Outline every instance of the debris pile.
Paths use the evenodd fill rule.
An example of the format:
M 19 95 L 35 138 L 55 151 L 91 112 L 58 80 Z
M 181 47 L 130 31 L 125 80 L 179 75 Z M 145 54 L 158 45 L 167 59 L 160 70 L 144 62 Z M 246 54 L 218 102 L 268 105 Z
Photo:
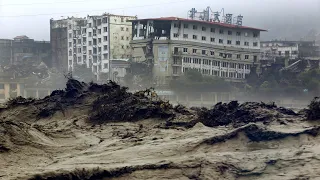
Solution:
M 120 86 L 110 81 L 109 86 L 103 85 L 96 85 L 98 84 L 91 85 L 91 89 L 94 87 L 95 90 L 99 89 L 104 94 L 100 96 L 93 102 L 92 109 L 90 116 L 90 120 L 97 122 L 120 121 L 131 121 L 152 118 L 168 118 L 173 116 L 173 109 L 172 105 L 168 102 L 157 99 L 153 100 L 152 97 L 149 97 L 152 93 L 150 89 L 144 91 L 140 91 L 134 94 L 127 92 L 127 88 Z
M 205 125 L 211 127 L 227 125 L 231 124 L 234 126 L 239 126 L 244 125 L 251 122 L 260 122 L 267 123 L 271 121 L 276 117 L 280 115 L 297 115 L 294 111 L 282 107 L 278 108 L 274 103 L 267 104 L 262 102 L 261 103 L 255 102 L 247 102 L 240 105 L 237 101 L 233 101 L 229 103 L 220 103 L 216 104 L 212 109 L 200 108 L 198 114 L 198 121 L 202 122 Z
M 320 99 L 319 97 L 315 97 L 308 106 L 308 109 L 305 110 L 306 114 L 308 120 L 320 120 Z

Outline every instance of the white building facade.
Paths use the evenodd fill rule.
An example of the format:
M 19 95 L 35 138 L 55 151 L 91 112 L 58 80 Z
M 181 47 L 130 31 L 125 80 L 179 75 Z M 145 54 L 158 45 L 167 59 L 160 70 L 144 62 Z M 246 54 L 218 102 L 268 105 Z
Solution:
M 133 39 L 131 43 L 134 50 L 133 55 L 133 59 L 137 61 L 144 61 L 146 49 L 150 49 L 150 42 L 152 42 L 152 51 L 154 59 L 154 67 L 153 71 L 154 77 L 160 84 L 166 84 L 171 77 L 179 76 L 190 69 L 196 69 L 204 75 L 215 76 L 234 81 L 245 79 L 246 75 L 250 73 L 250 69 L 252 65 L 259 65 L 260 55 L 260 32 L 265 30 L 229 24 L 195 20 L 172 17 L 165 18 L 145 19 L 133 21 Z
M 131 50 L 130 46 L 128 46 L 131 38 L 131 22 L 128 21 L 136 19 L 136 16 L 123 16 L 108 14 L 104 14 L 100 16 L 88 16 L 85 18 L 70 18 L 62 20 L 52 21 L 51 29 L 55 27 L 62 27 L 67 28 L 67 42 L 68 50 L 66 59 L 67 63 L 67 71 L 73 71 L 76 64 L 77 65 L 85 65 L 89 68 L 91 68 L 98 81 L 101 73 L 109 73 L 110 65 L 110 60 L 113 57 L 129 57 Z M 122 48 L 125 47 L 129 52 L 125 52 L 121 50 L 115 51 L 113 47 L 118 48 Z M 114 31 L 119 31 L 120 38 L 114 38 Z M 120 19 L 118 23 L 113 23 L 114 19 Z

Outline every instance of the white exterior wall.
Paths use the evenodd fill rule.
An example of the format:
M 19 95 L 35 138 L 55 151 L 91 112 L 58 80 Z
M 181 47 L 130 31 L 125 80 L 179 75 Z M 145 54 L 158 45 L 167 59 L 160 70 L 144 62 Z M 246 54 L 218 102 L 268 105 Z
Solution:
M 187 22 L 181 23 L 180 28 L 176 27 L 177 22 L 173 22 L 171 25 L 171 40 L 176 40 L 188 42 L 191 45 L 185 45 L 182 47 L 177 46 L 182 53 L 183 61 L 182 59 L 181 72 L 184 73 L 188 69 L 198 69 L 201 73 L 205 75 L 218 76 L 223 78 L 236 79 L 245 79 L 246 75 L 250 74 L 250 69 L 252 65 L 254 57 L 259 58 L 259 54 L 250 52 L 253 50 L 260 50 L 260 32 L 258 31 L 239 29 L 221 27 L 214 25 L 208 25 L 201 23 L 191 23 Z M 221 46 L 221 49 L 212 49 L 194 45 L 193 43 L 201 43 L 217 47 Z M 222 53 L 232 54 L 232 58 L 223 58 L 218 55 Z M 239 52 L 229 49 L 227 48 L 232 48 L 239 49 Z M 193 25 L 197 25 L 197 30 L 193 30 Z M 188 28 L 184 28 L 184 23 L 188 24 Z M 193 39 L 193 35 L 197 35 L 197 40 Z M 183 48 L 188 48 L 187 52 L 183 52 Z M 193 49 L 197 49 L 197 53 L 192 53 Z M 201 30 L 203 26 L 207 29 L 205 31 Z M 215 28 L 215 32 L 211 32 L 211 28 Z M 228 35 L 228 31 L 232 31 L 232 35 Z M 188 34 L 188 38 L 183 37 L 184 34 Z M 211 38 L 215 38 L 215 42 L 211 42 Z M 223 43 L 219 43 L 219 39 L 223 39 Z M 240 41 L 240 45 L 236 45 L 236 41 Z M 248 46 L 244 45 L 246 41 L 250 44 Z M 202 54 L 202 50 L 206 51 L 205 55 Z M 202 40 L 202 36 L 206 37 L 206 40 Z M 228 40 L 230 40 L 232 44 L 227 44 Z M 239 37 L 236 32 L 241 32 Z M 210 51 L 215 51 L 213 56 Z M 236 58 L 238 53 L 241 58 Z M 223 30 L 223 34 L 220 34 L 220 30 Z M 179 37 L 174 37 L 176 33 Z M 196 63 L 197 59 L 201 63 Z M 257 37 L 252 36 L 255 33 Z M 247 59 L 244 57 L 246 56 L 250 57 Z M 204 60 L 207 61 L 204 65 Z M 175 45 L 173 45 L 174 50 Z
M 130 16 L 122 16 L 110 15 L 110 58 L 115 59 L 128 58 L 131 56 L 132 50 L 130 44 L 130 42 L 132 38 L 132 23 L 128 21 L 136 19 L 136 17 Z
M 260 33 L 261 32 L 257 31 L 256 32 L 258 36 L 257 37 L 253 37 L 253 33 L 255 33 L 251 30 L 247 30 L 230 28 L 221 27 L 216 25 L 209 25 L 201 23 L 185 23 L 187 22 L 181 23 L 181 28 L 175 27 L 174 28 L 174 24 L 178 24 L 178 22 L 173 22 L 171 26 L 171 39 L 174 40 L 187 41 L 194 42 L 203 43 L 220 46 L 232 47 L 250 49 L 260 49 Z M 193 25 L 197 25 L 197 30 L 193 30 Z M 183 38 L 183 34 L 188 34 L 188 38 Z M 197 35 L 197 40 L 193 40 L 193 35 Z M 202 41 L 202 36 L 206 36 L 206 41 Z M 243 42 L 249 42 L 249 46 L 245 46 Z M 188 29 L 184 28 L 184 24 L 188 24 Z M 240 32 L 241 34 L 240 36 L 236 36 L 236 32 Z M 215 38 L 215 42 L 211 42 L 211 37 Z M 219 43 L 219 39 L 223 39 L 223 44 Z M 227 40 L 231 40 L 232 44 L 227 44 Z M 206 27 L 206 31 L 202 31 L 202 27 Z M 215 32 L 211 32 L 211 28 L 215 28 Z M 232 35 L 228 35 L 228 31 L 232 31 Z M 236 41 L 240 41 L 240 45 L 236 45 Z M 253 42 L 257 42 L 257 46 L 253 46 Z M 178 37 L 174 37 L 175 32 L 179 35 Z M 222 34 L 219 33 L 220 30 L 223 30 L 224 33 Z M 244 35 L 247 33 L 247 36 Z

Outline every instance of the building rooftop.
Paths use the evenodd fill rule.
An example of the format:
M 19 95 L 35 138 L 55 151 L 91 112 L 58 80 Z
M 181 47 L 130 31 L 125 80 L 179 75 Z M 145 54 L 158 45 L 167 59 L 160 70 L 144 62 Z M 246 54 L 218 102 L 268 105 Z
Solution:
M 232 24 L 222 23 L 218 22 L 208 21 L 196 20 L 183 18 L 175 17 L 163 17 L 159 18 L 154 18 L 142 19 L 132 20 L 133 22 L 136 21 L 145 21 L 149 20 L 164 21 L 180 21 L 191 22 L 195 22 L 207 24 L 216 25 L 221 27 L 230 28 L 245 29 L 261 31 L 267 31 L 267 30 L 256 28 L 244 26 L 240 26 Z

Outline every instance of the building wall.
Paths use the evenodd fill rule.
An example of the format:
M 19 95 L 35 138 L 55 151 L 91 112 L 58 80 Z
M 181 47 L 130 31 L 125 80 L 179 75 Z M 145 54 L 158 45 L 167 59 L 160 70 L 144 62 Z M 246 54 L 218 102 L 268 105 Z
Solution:
M 65 20 L 57 20 L 59 21 L 50 20 L 50 34 L 51 50 L 52 56 L 51 54 L 52 60 L 52 66 L 60 71 L 65 72 L 68 70 L 68 22 Z
M 255 30 L 246 30 L 234 28 L 233 29 L 220 27 L 197 23 L 187 23 L 185 24 L 174 21 L 170 25 L 170 37 L 161 37 L 158 39 L 152 39 L 154 62 L 153 72 L 154 78 L 159 84 L 167 84 L 173 77 L 182 75 L 182 74 L 190 69 L 196 69 L 204 75 L 221 77 L 233 81 L 243 81 L 250 72 L 250 70 L 253 64 L 258 66 L 260 61 L 260 32 Z M 145 51 L 147 44 L 151 42 L 151 39 L 146 39 L 137 33 L 139 37 L 133 37 L 133 41 L 131 43 L 134 50 L 133 53 L 133 59 L 138 62 L 146 60 Z M 146 36 L 148 37 L 149 31 L 154 31 L 149 29 L 148 24 L 153 21 L 147 22 L 147 32 Z M 143 31 L 139 26 L 139 22 L 137 26 L 139 31 Z M 192 29 L 195 24 L 197 26 L 197 30 Z M 193 35 L 197 35 L 197 39 L 193 39 Z M 219 43 L 219 38 L 223 41 Z M 240 40 L 240 44 L 235 43 Z M 223 30 L 223 34 L 219 32 Z
M 132 23 L 128 20 L 133 20 L 137 18 L 133 16 L 121 16 L 111 15 L 110 18 L 110 57 L 113 59 L 129 58 L 131 54 L 132 50 L 130 46 L 130 41 L 132 38 Z
M 1 66 L 9 65 L 12 61 L 12 44 L 13 40 L 7 39 L 0 39 L 0 62 Z
M 175 40 L 194 42 L 209 44 L 219 46 L 234 47 L 238 48 L 251 49 L 260 49 L 260 32 L 258 31 L 238 29 L 230 28 L 220 27 L 216 25 L 209 25 L 201 23 L 196 23 L 182 22 L 184 23 L 176 22 L 172 22 L 171 27 L 171 32 L 170 39 Z M 196 35 L 197 37 L 195 40 L 192 35 Z M 237 41 L 241 41 L 239 45 L 236 44 Z M 245 45 L 245 42 L 248 42 L 248 45 Z M 222 43 L 218 41 L 222 39 Z M 195 25 L 196 29 L 193 29 Z M 186 34 L 188 37 L 184 37 Z M 228 40 L 232 42 L 228 43 Z M 241 34 L 237 34 L 237 32 L 240 33 Z M 206 39 L 201 39 L 204 37 Z M 213 39 L 210 38 L 215 38 Z

